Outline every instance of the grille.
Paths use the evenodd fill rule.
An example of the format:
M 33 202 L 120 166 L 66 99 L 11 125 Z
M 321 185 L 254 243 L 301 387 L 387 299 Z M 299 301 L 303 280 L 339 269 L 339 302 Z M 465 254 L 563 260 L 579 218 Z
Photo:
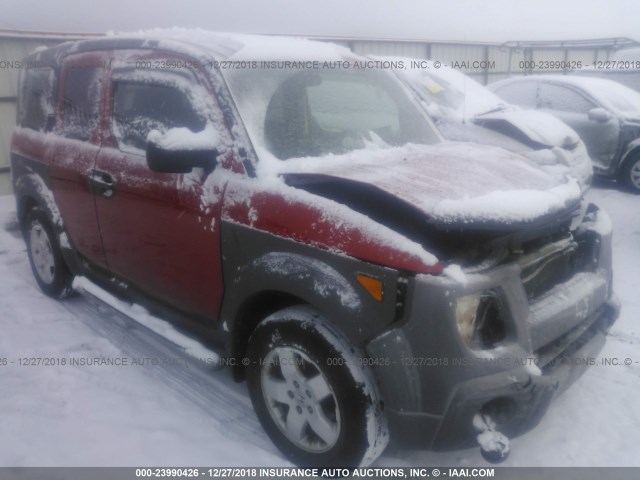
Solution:
M 561 241 L 547 246 L 540 251 L 525 257 L 519 262 L 521 267 L 521 279 L 529 300 L 533 300 L 545 293 L 555 286 L 569 279 L 576 271 L 575 267 L 576 245 L 572 242 Z

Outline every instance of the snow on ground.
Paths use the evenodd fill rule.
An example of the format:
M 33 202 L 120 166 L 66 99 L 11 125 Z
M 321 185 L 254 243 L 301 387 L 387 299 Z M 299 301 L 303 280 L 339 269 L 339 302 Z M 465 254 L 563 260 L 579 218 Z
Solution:
M 63 302 L 54 301 L 40 293 L 30 271 L 24 244 L 15 224 L 13 197 L 0 197 L 0 320 L 2 327 L 0 344 L 0 466 L 239 465 L 247 462 L 247 451 L 251 452 L 251 464 L 272 466 L 286 464 L 262 431 L 254 414 L 244 385 L 234 384 L 228 370 L 219 370 L 209 367 L 189 364 L 177 353 L 173 353 L 151 332 L 113 313 L 108 306 L 79 295 Z M 69 358 L 86 359 L 127 359 L 127 366 L 69 366 Z M 66 365 L 38 366 L 19 366 L 20 359 L 32 357 L 68 360 Z M 158 359 L 168 365 L 148 365 Z
M 146 465 L 272 466 L 288 464 L 263 433 L 254 414 L 244 384 L 234 384 L 228 369 L 217 370 L 204 364 L 182 363 L 185 359 L 162 338 L 88 295 L 79 295 L 61 303 L 50 299 L 39 291 L 30 271 L 24 245 L 15 223 L 13 197 L 0 197 L 0 359 L 0 466 L 123 466 Z M 600 358 L 632 359 L 632 366 L 595 366 L 555 402 L 536 430 L 511 442 L 511 455 L 505 466 L 640 466 L 637 448 L 640 438 L 640 320 L 640 298 L 637 294 L 637 278 L 640 265 L 640 198 L 606 185 L 598 185 L 587 196 L 609 211 L 613 221 L 615 288 L 624 308 Z M 478 449 L 442 453 L 389 450 L 375 463 L 379 466 L 467 466 L 484 465 Z M 127 358 L 128 366 L 84 365 L 19 366 L 21 357 L 54 358 Z M 149 365 L 151 358 L 174 359 L 162 365 Z

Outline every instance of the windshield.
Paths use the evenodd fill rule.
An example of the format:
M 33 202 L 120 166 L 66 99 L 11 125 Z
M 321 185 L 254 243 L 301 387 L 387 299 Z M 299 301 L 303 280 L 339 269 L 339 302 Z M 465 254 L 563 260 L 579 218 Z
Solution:
M 281 160 L 302 157 L 317 157 L 329 154 L 343 154 L 357 149 L 399 146 L 409 143 L 426 144 L 437 143 L 440 139 L 423 113 L 417 109 L 395 79 L 383 72 L 369 69 L 337 71 L 326 69 L 303 70 L 302 69 L 251 69 L 227 70 L 223 72 L 249 134 L 259 155 L 270 154 Z
M 405 74 L 399 72 L 400 76 L 406 79 L 424 100 L 437 103 L 442 109 L 442 113 L 451 121 L 461 121 L 485 113 L 505 108 L 507 104 L 498 96 L 468 76 L 449 68 L 444 67 L 437 69 L 433 68 L 428 69 L 412 70 Z

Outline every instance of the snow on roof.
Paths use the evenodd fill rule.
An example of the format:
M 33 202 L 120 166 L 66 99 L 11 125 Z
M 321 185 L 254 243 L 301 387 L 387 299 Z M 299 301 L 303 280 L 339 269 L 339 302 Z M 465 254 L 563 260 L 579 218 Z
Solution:
M 288 60 L 311 61 L 315 60 L 330 61 L 337 61 L 356 57 L 349 49 L 334 44 L 293 37 L 240 34 L 210 31 L 197 28 L 191 29 L 174 27 L 167 29 L 155 29 L 132 32 L 109 32 L 108 36 L 123 38 L 142 38 L 150 40 L 158 40 L 161 46 L 189 45 L 200 50 L 214 50 L 217 55 L 226 59 L 239 60 Z

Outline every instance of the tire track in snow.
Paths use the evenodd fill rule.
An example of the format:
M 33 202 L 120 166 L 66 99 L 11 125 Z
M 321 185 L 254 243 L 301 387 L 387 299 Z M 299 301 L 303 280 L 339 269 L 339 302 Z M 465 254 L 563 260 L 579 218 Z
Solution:
M 254 412 L 244 384 L 236 384 L 231 377 L 229 369 L 220 369 L 193 359 L 180 348 L 161 336 L 88 293 L 83 293 L 61 303 L 69 313 L 80 320 L 99 336 L 108 340 L 128 357 L 139 359 L 165 359 L 170 360 L 154 365 L 144 365 L 145 371 L 152 377 L 161 381 L 193 403 L 199 406 L 223 425 L 229 428 L 230 433 L 263 448 L 271 443 L 263 431 Z
M 98 337 L 106 339 L 126 357 L 139 359 L 144 358 L 169 359 L 173 362 L 141 366 L 147 375 L 163 383 L 190 402 L 198 406 L 222 425 L 226 434 L 278 455 L 280 454 L 264 432 L 254 412 L 244 383 L 237 384 L 231 377 L 229 369 L 215 367 L 194 359 L 173 343 L 128 316 L 88 293 L 84 292 L 61 301 L 52 301 L 94 332 Z M 28 264 L 26 248 L 4 252 L 3 263 L 25 282 L 31 288 L 40 292 Z

